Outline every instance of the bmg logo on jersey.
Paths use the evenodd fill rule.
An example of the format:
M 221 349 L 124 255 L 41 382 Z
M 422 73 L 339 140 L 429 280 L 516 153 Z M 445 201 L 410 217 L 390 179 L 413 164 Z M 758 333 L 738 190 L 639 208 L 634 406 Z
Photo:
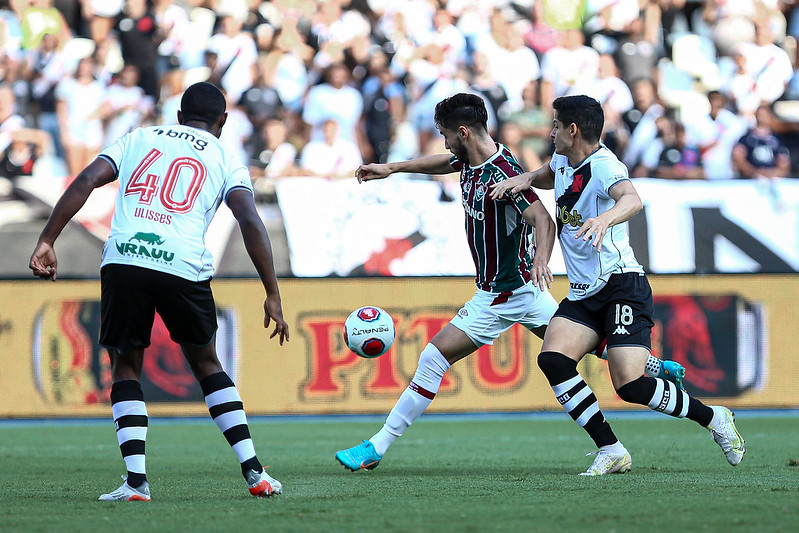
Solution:
M 185 140 L 193 144 L 193 146 L 196 150 L 201 151 L 208 145 L 207 141 L 201 138 L 195 137 L 191 132 L 178 132 L 171 129 L 165 130 L 159 128 L 155 130 L 157 135 L 166 135 L 167 137 L 174 138 L 181 140 Z
M 165 264 L 172 262 L 175 256 L 175 253 L 158 247 L 166 241 L 159 235 L 154 233 L 136 232 L 127 242 L 115 242 L 116 248 L 120 255 L 136 257 L 137 259 Z

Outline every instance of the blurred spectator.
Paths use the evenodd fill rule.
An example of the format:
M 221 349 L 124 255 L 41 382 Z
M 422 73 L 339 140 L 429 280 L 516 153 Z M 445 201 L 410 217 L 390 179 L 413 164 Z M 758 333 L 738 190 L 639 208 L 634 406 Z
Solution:
M 582 30 L 570 29 L 563 33 L 559 40 L 558 46 L 551 49 L 544 55 L 542 62 L 542 73 L 541 102 L 549 111 L 555 98 L 568 94 L 579 94 L 585 91 L 597 78 L 599 66 L 599 54 L 592 48 L 585 46 Z
M 59 41 L 63 42 L 71 38 L 71 32 L 59 10 L 54 7 L 52 0 L 29 0 L 25 2 L 12 2 L 12 5 L 16 4 L 25 6 L 19 14 L 21 27 L 22 37 L 21 45 L 24 50 L 34 50 L 40 46 L 43 36 L 48 34 L 56 36 Z
M 173 124 L 177 124 L 177 112 L 180 108 L 180 102 L 184 88 L 185 71 L 181 70 L 170 70 L 165 73 L 161 80 L 160 98 L 158 107 L 160 112 L 160 117 L 157 122 L 164 125 Z
M 554 149 L 550 136 L 552 128 L 552 117 L 549 112 L 540 105 L 538 99 L 539 81 L 530 81 L 522 93 L 522 106 L 515 106 L 511 101 L 499 112 L 503 118 L 500 139 L 509 147 L 518 144 L 517 150 L 511 149 L 515 155 L 523 160 L 522 164 L 527 171 L 540 167 L 542 163 L 550 158 Z M 515 139 L 516 135 L 520 137 L 517 143 Z M 511 137 L 510 141 L 507 136 Z
M 701 163 L 699 147 L 688 143 L 684 124 L 665 115 L 656 119 L 658 134 L 654 142 L 645 150 L 641 164 L 636 168 L 635 177 L 652 177 L 670 179 L 704 179 L 704 173 Z
M 121 13 L 126 0 L 82 0 L 84 18 L 88 21 L 89 37 L 96 43 L 102 43 L 107 39 L 118 17 Z
M 471 54 L 472 61 L 471 66 L 477 76 L 485 76 L 485 70 L 493 81 L 489 85 L 496 83 L 502 87 L 505 99 L 513 100 L 517 104 L 521 104 L 521 94 L 524 88 L 530 81 L 539 79 L 541 75 L 540 65 L 536 54 L 524 43 L 524 23 L 510 23 L 500 10 L 495 10 L 490 19 L 491 24 L 490 31 L 477 37 L 476 45 Z M 479 53 L 482 65 L 474 65 Z M 499 108 L 495 104 L 494 111 Z M 482 85 L 487 83 L 484 79 Z M 493 99 L 488 97 L 489 102 Z
M 404 89 L 386 66 L 378 66 L 364 82 L 362 90 L 364 94 L 364 123 L 365 133 L 372 150 L 372 162 L 387 163 L 394 126 L 404 120 Z
M 267 67 L 271 74 L 271 82 L 277 91 L 285 107 L 291 112 L 297 114 L 301 113 L 302 100 L 307 88 L 309 76 L 306 65 L 311 63 L 314 52 L 313 48 L 308 45 L 304 36 L 297 28 L 298 20 L 295 16 L 286 15 L 283 19 L 283 25 L 274 37 L 272 50 L 267 53 Z
M 18 129 L 11 134 L 11 143 L 2 153 L 0 157 L 0 177 L 9 179 L 13 182 L 15 178 L 22 176 L 28 176 L 32 175 L 35 162 L 45 151 L 49 145 L 49 137 L 44 131 L 32 129 Z
M 251 166 L 254 176 L 260 176 L 270 179 L 294 175 L 299 172 L 295 164 L 297 157 L 297 150 L 288 140 L 288 130 L 285 123 L 278 119 L 268 119 L 263 125 L 257 138 L 258 142 L 254 149 Z
M 429 44 L 434 44 L 444 49 L 444 61 L 454 69 L 467 63 L 468 57 L 466 40 L 462 32 L 453 25 L 453 15 L 444 9 L 438 9 L 435 13 L 432 19 L 433 31 L 420 37 L 421 40 L 416 43 L 421 46 Z
M 611 40 L 611 46 L 601 46 L 600 52 L 612 54 L 617 58 L 621 76 L 626 80 L 632 80 L 640 78 L 655 78 L 655 68 L 658 58 L 658 49 L 662 50 L 661 17 L 661 3 L 668 4 L 668 0 L 660 2 L 651 0 L 644 0 L 643 6 L 637 16 L 631 19 L 627 19 L 622 29 L 617 33 L 611 32 L 604 37 Z M 623 14 L 621 19 L 608 21 L 608 28 L 618 27 L 624 18 Z M 625 9 L 620 7 L 618 13 L 624 13 Z M 628 10 L 631 3 L 625 1 Z
M 612 107 L 607 104 L 603 104 L 603 110 L 605 117 L 603 129 L 600 140 L 603 144 L 621 159 L 621 156 L 625 151 L 629 142 L 630 132 L 625 123 L 622 114 L 618 112 Z
M 525 42 L 536 54 L 540 62 L 545 53 L 557 45 L 560 32 L 548 25 L 544 19 L 545 1 L 535 1 L 532 7 L 528 10 L 530 25 L 524 35 Z
M 157 70 L 158 48 L 163 36 L 159 31 L 154 13 L 148 5 L 147 0 L 127 0 L 123 12 L 122 16 L 116 26 L 117 33 L 121 48 L 122 57 L 126 65 L 133 65 L 138 69 L 139 85 L 145 93 L 153 98 L 158 98 L 158 74 Z
M 181 55 L 186 47 L 186 40 L 197 39 L 197 35 L 192 35 L 192 27 L 186 10 L 175 3 L 175 0 L 153 0 L 153 7 L 152 12 L 155 17 L 158 35 L 160 40 L 157 50 L 158 55 L 157 68 L 159 79 L 165 72 L 176 69 L 181 68 Z
M 17 113 L 15 95 L 9 86 L 5 85 L 0 85 L 0 152 L 5 151 L 12 141 L 14 132 L 25 128 L 25 122 L 22 116 Z
M 738 0 L 734 1 L 722 0 L 704 0 L 703 8 L 694 21 L 696 31 L 711 38 L 715 43 L 720 55 L 732 56 L 738 44 L 744 42 L 753 42 L 755 37 L 755 29 L 753 21 L 757 15 L 757 0 Z
M 68 74 L 66 60 L 59 50 L 59 41 L 55 35 L 43 34 L 40 46 L 29 53 L 28 60 L 31 79 L 31 92 L 35 122 L 38 128 L 50 134 L 56 155 L 61 159 L 65 159 L 65 155 L 61 140 L 56 109 L 56 100 L 55 93 L 58 82 Z
M 28 107 L 30 96 L 30 87 L 27 62 L 24 60 L 24 56 L 18 52 L 10 53 L 0 54 L 0 84 L 10 87 L 14 94 L 16 102 L 16 111 L 28 121 L 32 121 L 33 117 L 29 113 Z
M 65 78 L 58 83 L 56 90 L 57 109 L 61 139 L 64 146 L 68 169 L 71 176 L 75 176 L 96 157 L 100 150 L 104 136 L 101 114 L 101 105 L 105 98 L 106 87 L 95 79 L 93 71 L 95 63 L 92 57 L 80 59 L 74 76 Z
M 310 141 L 319 141 L 325 139 L 324 126 L 327 121 L 332 119 L 338 124 L 339 132 L 338 136 L 342 139 L 351 142 L 357 146 L 362 146 L 361 141 L 364 136 L 362 132 L 361 118 L 363 111 L 363 98 L 360 92 L 349 84 L 350 78 L 350 70 L 342 63 L 335 63 L 327 69 L 324 82 L 311 88 L 306 95 L 302 117 L 303 121 L 311 127 L 310 136 Z
M 493 68 L 496 63 L 491 62 L 486 54 L 480 51 L 475 51 L 472 58 L 472 63 L 471 82 L 470 86 L 471 92 L 479 93 L 484 99 L 490 108 L 489 112 L 496 116 L 500 108 L 509 100 L 505 90 L 498 80 Z M 501 120 L 497 126 L 501 128 Z
M 253 126 L 246 114 L 236 103 L 231 96 L 223 91 L 225 93 L 227 118 L 223 129 L 219 139 L 229 152 L 235 154 L 242 163 L 246 164 L 249 159 L 246 152 L 245 147 L 254 131 Z
M 775 118 L 770 106 L 762 103 L 755 112 L 756 125 L 738 140 L 732 151 L 734 168 L 742 178 L 767 179 L 787 176 L 790 170 L 790 161 L 789 152 L 774 133 L 773 126 Z
M 619 76 L 619 72 L 612 55 L 607 54 L 603 54 L 599 56 L 598 73 L 598 77 L 593 84 L 586 87 L 585 93 L 599 101 L 606 108 L 610 108 L 618 114 L 624 114 L 633 108 L 634 104 L 632 95 L 628 86 Z
M 535 150 L 531 149 L 530 145 L 524 143 L 525 139 L 522 127 L 518 122 L 504 122 L 500 127 L 498 139 L 504 145 L 514 154 L 524 170 L 534 170 L 538 168 L 542 165 L 541 159 Z
M 459 76 L 444 60 L 444 51 L 442 47 L 431 44 L 417 49 L 408 63 L 408 78 L 410 101 L 408 108 L 408 119 L 418 136 L 418 145 L 421 153 L 426 153 L 432 140 L 440 135 L 435 127 L 434 115 L 435 105 L 444 98 L 459 92 L 475 92 L 469 88 L 469 83 Z M 489 124 L 489 128 L 496 132 L 496 123 L 492 105 L 486 102 L 488 112 L 494 119 L 493 124 Z
M 793 68 L 790 57 L 785 50 L 774 44 L 774 36 L 768 19 L 759 19 L 755 25 L 756 30 L 754 43 L 740 43 L 735 49 L 734 56 L 738 69 L 731 83 L 730 92 L 739 114 L 751 118 L 761 102 L 772 103 L 782 96 L 793 74 Z
M 154 99 L 147 95 L 142 88 L 138 86 L 139 74 L 137 67 L 133 65 L 125 65 L 118 75 L 116 81 L 109 86 L 100 112 L 101 116 L 106 122 L 103 146 L 109 146 L 123 135 L 142 125 L 145 119 L 151 115 L 154 109 Z
M 639 163 L 644 150 L 655 140 L 658 131 L 656 123 L 656 119 L 664 114 L 664 109 L 658 100 L 656 85 L 652 79 L 643 78 L 635 81 L 631 84 L 634 106 L 623 115 L 624 121 L 631 133 L 630 138 L 623 155 L 622 160 L 632 172 Z
M 619 47 L 619 40 L 623 39 L 634 30 L 630 28 L 637 21 L 641 21 L 643 12 L 639 8 L 639 2 L 647 6 L 649 2 L 640 2 L 636 0 L 588 0 L 586 4 L 584 19 L 584 31 L 592 36 L 590 40 L 590 45 L 601 53 L 615 54 Z
M 322 140 L 312 140 L 303 148 L 300 159 L 300 167 L 311 175 L 333 178 L 352 178 L 355 171 L 363 162 L 358 146 L 350 140 L 339 135 L 339 126 L 335 120 L 329 118 L 323 122 L 322 128 L 324 136 Z
M 503 87 L 508 100 L 521 104 L 523 91 L 530 82 L 537 81 L 541 78 L 541 71 L 538 59 L 534 52 L 525 45 L 523 35 L 523 24 L 517 23 L 508 27 L 505 41 L 501 45 L 495 58 L 492 62 L 492 69 L 499 84 Z
M 322 72 L 333 64 L 347 61 L 347 54 L 351 57 L 355 63 L 365 63 L 368 58 L 368 52 L 370 45 L 369 37 L 371 29 L 369 21 L 359 12 L 353 9 L 343 10 L 341 0 L 331 0 L 317 3 L 317 11 L 314 16 L 311 28 L 311 36 L 316 42 L 316 47 L 318 51 L 313 60 L 313 66 L 316 71 Z
M 234 3 L 223 4 L 224 8 L 217 11 L 220 18 L 219 31 L 212 36 L 208 45 L 208 51 L 216 55 L 216 63 L 212 71 L 210 82 L 221 86 L 225 89 L 231 101 L 238 102 L 245 90 L 253 85 L 253 67 L 257 59 L 257 51 L 252 35 L 241 30 L 246 13 L 235 7 Z
M 732 152 L 734 144 L 747 132 L 747 125 L 746 120 L 727 109 L 728 99 L 721 91 L 709 91 L 708 96 L 710 107 L 709 114 L 705 117 L 691 117 L 699 136 L 702 153 L 702 161 L 707 179 L 729 179 L 734 177 L 732 163 Z
M 255 130 L 260 130 L 266 120 L 282 116 L 283 112 L 283 105 L 277 89 L 272 85 L 273 75 L 266 57 L 264 56 L 259 58 L 254 66 L 255 73 L 255 84 L 244 92 L 239 103 L 252 123 Z

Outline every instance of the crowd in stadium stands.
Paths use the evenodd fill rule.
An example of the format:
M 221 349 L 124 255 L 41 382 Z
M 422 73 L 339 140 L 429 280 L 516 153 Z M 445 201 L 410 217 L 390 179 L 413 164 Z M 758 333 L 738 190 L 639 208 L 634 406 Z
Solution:
M 551 0 L 44 0 L 0 0 L 0 177 L 13 181 L 17 176 L 40 174 L 74 175 L 113 139 L 142 124 L 175 123 L 181 92 L 192 82 L 207 80 L 219 85 L 227 96 L 230 115 L 221 140 L 251 168 L 259 190 L 267 190 L 277 177 L 303 175 L 350 177 L 361 162 L 398 160 L 445 150 L 432 118 L 436 102 L 458 91 L 480 94 L 488 104 L 491 133 L 509 146 L 530 170 L 550 157 L 551 101 L 564 94 L 586 93 L 602 102 L 607 117 L 603 141 L 629 166 L 632 175 L 678 179 L 768 178 L 799 175 L 799 76 L 798 72 L 799 3 L 792 0 L 587 0 L 580 28 L 557 31 L 548 22 L 563 19 L 564 6 L 576 3 Z

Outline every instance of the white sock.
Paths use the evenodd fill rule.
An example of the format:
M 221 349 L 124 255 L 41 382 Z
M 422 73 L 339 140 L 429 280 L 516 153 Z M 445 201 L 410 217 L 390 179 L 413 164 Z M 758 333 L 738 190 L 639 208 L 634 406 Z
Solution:
M 600 450 L 604 452 L 617 455 L 620 454 L 628 453 L 626 448 L 619 440 L 617 442 L 611 445 L 601 446 Z
M 385 423 L 381 429 L 369 439 L 378 454 L 383 455 L 393 443 L 428 407 L 437 393 L 444 375 L 450 366 L 447 360 L 435 346 L 428 343 L 420 356 L 419 365 L 410 386 L 403 392 L 395 406 L 388 415 Z

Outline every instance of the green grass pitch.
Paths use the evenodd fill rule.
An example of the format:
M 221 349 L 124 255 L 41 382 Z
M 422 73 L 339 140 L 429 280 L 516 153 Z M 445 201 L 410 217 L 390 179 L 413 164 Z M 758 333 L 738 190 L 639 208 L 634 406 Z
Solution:
M 259 501 L 248 494 L 234 454 L 210 419 L 186 422 L 154 418 L 149 429 L 147 463 L 153 502 L 109 503 L 95 501 L 100 494 L 118 487 L 124 469 L 111 424 L 0 424 L 0 532 L 137 532 L 375 531 L 379 532 L 504 531 L 582 532 L 587 531 L 650 532 L 663 531 L 799 531 L 799 417 L 738 415 L 738 426 L 747 442 L 747 456 L 737 468 L 729 466 L 707 431 L 690 422 L 660 417 L 635 418 L 607 415 L 617 433 L 633 455 L 633 469 L 629 474 L 590 478 L 576 475 L 592 462 L 584 454 L 593 450 L 592 442 L 567 416 L 499 418 L 423 417 L 394 445 L 376 471 L 350 473 L 333 460 L 335 452 L 369 437 L 380 425 L 380 419 L 347 419 L 251 420 L 251 430 L 261 459 L 284 485 L 284 495 Z

